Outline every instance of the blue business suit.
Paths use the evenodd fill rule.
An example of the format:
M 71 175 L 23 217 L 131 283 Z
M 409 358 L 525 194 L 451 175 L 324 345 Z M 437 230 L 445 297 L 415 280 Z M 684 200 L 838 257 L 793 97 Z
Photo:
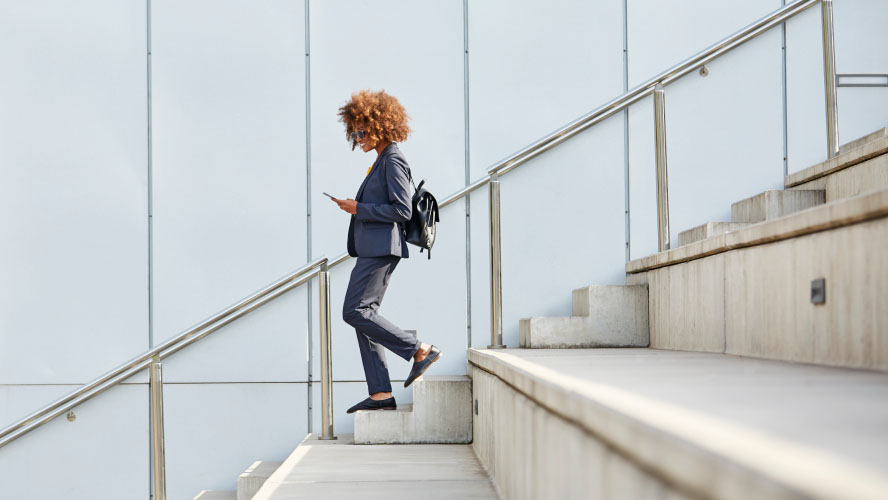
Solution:
M 357 259 L 348 286 L 343 307 L 343 320 L 356 329 L 369 394 L 392 391 L 383 347 L 409 361 L 422 344 L 416 336 L 401 329 L 377 314 L 392 273 L 400 260 L 409 256 L 401 225 L 411 219 L 412 201 L 409 193 L 410 169 L 396 143 L 392 143 L 381 152 L 356 194 L 357 208 L 350 221 L 347 245 L 349 254 Z

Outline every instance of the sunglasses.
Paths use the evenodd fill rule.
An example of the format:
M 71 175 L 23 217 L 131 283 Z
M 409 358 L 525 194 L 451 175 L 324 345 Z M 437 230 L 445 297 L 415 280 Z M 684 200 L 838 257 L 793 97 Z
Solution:
M 351 140 L 354 141 L 360 139 L 364 139 L 367 133 L 365 130 L 358 130 L 356 131 L 351 133 L 350 136 Z

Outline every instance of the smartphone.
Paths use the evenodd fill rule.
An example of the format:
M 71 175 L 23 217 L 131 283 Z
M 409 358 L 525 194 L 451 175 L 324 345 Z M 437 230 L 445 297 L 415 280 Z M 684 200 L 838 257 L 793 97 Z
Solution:
M 325 192 L 323 192 L 321 193 L 329 197 L 330 198 L 335 200 L 336 198 L 333 196 Z

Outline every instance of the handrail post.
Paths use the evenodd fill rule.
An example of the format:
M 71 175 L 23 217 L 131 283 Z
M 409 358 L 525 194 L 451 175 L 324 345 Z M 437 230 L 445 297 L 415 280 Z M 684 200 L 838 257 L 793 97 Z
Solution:
M 490 175 L 489 188 L 489 204 L 490 258 L 491 298 L 491 343 L 488 348 L 493 349 L 504 348 L 502 326 L 502 296 L 501 263 L 500 186 L 499 175 L 495 172 Z
M 821 0 L 822 27 L 824 71 L 826 109 L 828 154 L 827 159 L 838 155 L 839 147 L 837 112 L 837 83 L 835 63 L 834 27 L 833 18 L 833 0 Z
M 658 235 L 658 247 L 660 252 L 668 250 L 670 246 L 667 161 L 665 107 L 665 93 L 661 84 L 657 84 L 653 93 L 656 151 L 657 195 Z
M 150 406 L 152 425 L 152 444 L 154 500 L 166 500 L 165 477 L 165 461 L 163 407 L 163 390 L 162 365 L 159 361 L 159 356 L 155 356 L 150 366 Z
M 338 438 L 334 435 L 332 391 L 333 393 L 332 372 L 330 291 L 330 275 L 327 261 L 323 261 L 318 273 L 319 285 L 319 312 L 321 379 L 321 406 L 322 412 L 321 435 L 318 439 L 327 440 L 334 440 Z

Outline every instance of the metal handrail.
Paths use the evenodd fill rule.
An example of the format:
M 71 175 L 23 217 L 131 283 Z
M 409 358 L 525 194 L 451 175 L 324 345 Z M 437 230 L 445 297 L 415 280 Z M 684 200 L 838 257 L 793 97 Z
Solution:
M 495 174 L 504 175 L 518 166 L 572 137 L 653 93 L 658 84 L 665 86 L 760 35 L 790 18 L 817 4 L 820 0 L 800 0 L 777 10 L 657 75 L 543 138 L 491 166 L 487 171 L 489 175 Z
M 0 448 L 57 417 L 149 367 L 152 363 L 167 357 L 192 344 L 248 313 L 313 278 L 321 267 L 328 262 L 324 256 L 304 266 L 245 298 L 154 348 L 144 352 L 74 391 L 23 418 L 0 431 Z

